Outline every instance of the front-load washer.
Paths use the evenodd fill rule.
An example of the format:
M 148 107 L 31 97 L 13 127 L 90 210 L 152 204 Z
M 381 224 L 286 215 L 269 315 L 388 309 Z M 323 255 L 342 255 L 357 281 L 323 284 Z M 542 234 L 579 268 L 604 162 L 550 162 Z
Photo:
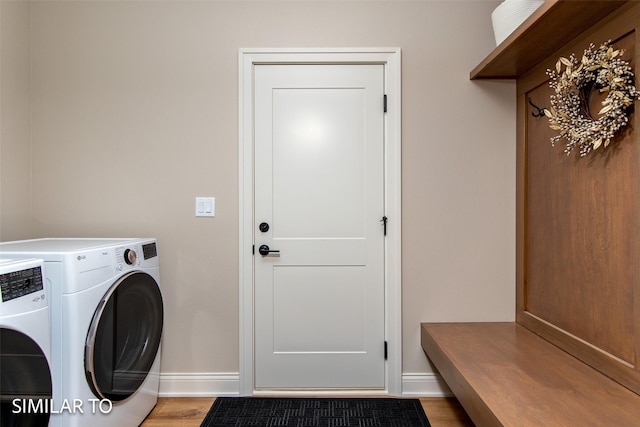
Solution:
M 116 426 L 121 427 L 138 426 L 155 406 L 158 394 L 161 341 L 163 325 L 163 303 L 160 288 L 159 258 L 156 239 L 71 239 L 50 238 L 0 243 L 0 253 L 2 257 L 35 256 L 44 260 L 50 287 L 51 333 L 52 344 L 51 353 L 54 394 L 51 426 Z
M 50 366 L 50 343 L 49 308 L 44 275 L 44 264 L 42 260 L 32 259 L 0 259 L 0 426 L 38 426 L 45 427 L 49 424 L 50 412 L 50 403 L 53 397 L 52 376 Z

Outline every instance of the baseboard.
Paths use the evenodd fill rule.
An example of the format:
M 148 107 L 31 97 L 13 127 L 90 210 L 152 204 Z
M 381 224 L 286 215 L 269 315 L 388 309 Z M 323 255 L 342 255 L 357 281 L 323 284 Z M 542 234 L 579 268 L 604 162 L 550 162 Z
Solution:
M 233 396 L 239 395 L 240 383 L 239 373 L 160 373 L 159 397 L 188 397 Z M 441 397 L 453 396 L 451 392 L 439 374 L 431 373 L 404 373 L 402 377 L 402 396 Z
M 435 373 L 404 373 L 402 376 L 402 396 L 409 396 L 436 397 L 446 397 L 453 396 L 453 394 L 440 375 Z
M 160 373 L 159 397 L 198 397 L 221 396 L 230 396 L 239 395 L 239 373 Z

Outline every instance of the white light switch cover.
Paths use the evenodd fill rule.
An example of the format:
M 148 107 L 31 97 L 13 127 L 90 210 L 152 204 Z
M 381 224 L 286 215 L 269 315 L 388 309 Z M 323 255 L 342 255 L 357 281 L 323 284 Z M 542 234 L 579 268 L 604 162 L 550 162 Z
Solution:
M 215 217 L 215 198 L 211 197 L 196 197 L 195 202 L 195 217 Z

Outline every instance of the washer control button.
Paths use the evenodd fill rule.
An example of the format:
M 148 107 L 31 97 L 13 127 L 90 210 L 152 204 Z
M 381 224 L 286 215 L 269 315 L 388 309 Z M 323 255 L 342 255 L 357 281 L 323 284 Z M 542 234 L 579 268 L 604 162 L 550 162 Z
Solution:
M 124 252 L 124 258 L 125 262 L 129 265 L 133 265 L 135 264 L 137 259 L 137 255 L 135 251 L 130 249 L 126 249 Z

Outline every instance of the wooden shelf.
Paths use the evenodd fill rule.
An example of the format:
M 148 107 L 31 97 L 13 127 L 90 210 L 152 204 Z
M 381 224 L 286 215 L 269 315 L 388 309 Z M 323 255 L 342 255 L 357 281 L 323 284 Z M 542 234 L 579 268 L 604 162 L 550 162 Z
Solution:
M 560 48 L 627 2 L 626 0 L 615 0 L 605 1 L 595 0 L 587 2 L 580 0 L 546 0 L 534 13 L 482 61 L 470 74 L 470 80 L 483 79 L 514 79 L 524 74 Z

